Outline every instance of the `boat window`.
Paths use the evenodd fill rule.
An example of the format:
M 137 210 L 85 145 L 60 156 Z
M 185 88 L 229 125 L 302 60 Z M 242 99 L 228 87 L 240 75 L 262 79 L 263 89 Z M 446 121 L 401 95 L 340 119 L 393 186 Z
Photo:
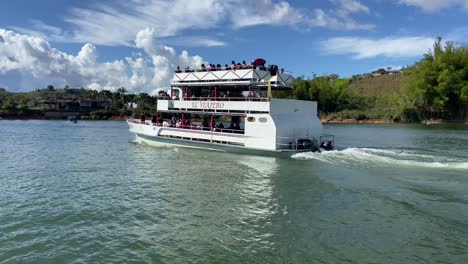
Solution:
M 253 117 L 248 117 L 247 120 L 249 122 L 255 122 L 255 118 Z
M 267 122 L 267 118 L 263 117 L 260 117 L 259 120 L 259 122 L 266 123 Z

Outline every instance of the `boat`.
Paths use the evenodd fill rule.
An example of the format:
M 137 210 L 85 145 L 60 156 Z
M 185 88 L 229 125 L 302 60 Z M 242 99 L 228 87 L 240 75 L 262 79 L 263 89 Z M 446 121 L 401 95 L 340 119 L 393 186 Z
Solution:
M 327 150 L 334 149 L 334 135 L 322 135 L 323 127 L 317 115 L 317 102 L 281 98 L 293 94 L 293 76 L 274 65 L 265 68 L 264 59 L 258 59 L 249 64 L 235 64 L 221 68 L 220 64 L 194 70 L 177 68 L 169 88 L 165 91 L 160 91 L 157 96 L 157 112 L 149 118 L 145 113 L 138 118 L 131 118 L 127 120 L 130 132 L 135 133 L 137 142 L 155 146 L 170 146 L 203 149 L 215 151 L 264 155 L 269 154 L 285 154 L 289 155 L 299 152 Z
M 77 123 L 78 121 L 77 122 L 77 117 L 75 116 L 68 116 L 67 119 L 68 119 L 68 123 Z

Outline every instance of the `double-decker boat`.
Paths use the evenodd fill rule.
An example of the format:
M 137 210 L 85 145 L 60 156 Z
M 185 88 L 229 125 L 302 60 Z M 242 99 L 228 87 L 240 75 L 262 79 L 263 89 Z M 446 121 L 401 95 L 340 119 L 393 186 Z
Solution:
M 283 153 L 290 154 L 307 151 L 318 151 L 322 148 L 328 150 L 334 148 L 333 136 L 321 134 L 323 127 L 317 115 L 317 102 L 275 98 L 276 97 L 287 97 L 293 90 L 293 77 L 273 65 L 267 69 L 262 65 L 237 65 L 222 67 L 202 68 L 196 71 L 186 70 L 176 70 L 169 91 L 159 93 L 157 103 L 157 113 L 149 120 L 143 114 L 139 120 L 134 118 L 127 120 L 131 132 L 135 133 L 138 142 L 154 146 L 173 146 L 205 149 L 219 151 L 265 155 Z

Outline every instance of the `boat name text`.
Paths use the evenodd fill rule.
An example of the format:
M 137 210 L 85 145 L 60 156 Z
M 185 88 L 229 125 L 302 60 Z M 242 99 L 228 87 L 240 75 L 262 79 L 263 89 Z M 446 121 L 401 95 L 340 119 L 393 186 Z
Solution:
M 220 102 L 192 102 L 192 108 L 205 109 L 219 109 L 224 108 L 224 103 Z

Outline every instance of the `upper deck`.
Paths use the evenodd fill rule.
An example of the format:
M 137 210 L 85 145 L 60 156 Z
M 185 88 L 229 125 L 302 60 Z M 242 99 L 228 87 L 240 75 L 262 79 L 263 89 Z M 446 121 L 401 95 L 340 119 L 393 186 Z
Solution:
M 176 72 L 172 81 L 171 86 L 177 87 L 200 86 L 246 85 L 261 86 L 267 86 L 269 81 L 272 86 L 277 87 L 292 88 L 292 83 L 294 79 L 290 74 L 283 72 L 277 72 L 273 74 L 266 70 L 252 69 L 232 69 L 228 70 L 217 70 L 203 71 L 181 72 Z
M 291 100 L 293 99 L 257 98 L 248 97 L 246 98 L 191 98 L 187 100 L 179 99 L 180 100 L 158 99 L 158 111 L 161 112 L 182 113 L 220 115 L 241 116 L 254 113 L 259 114 L 263 113 L 274 114 L 282 114 L 286 113 L 293 114 L 317 116 L 317 103 L 313 101 Z

